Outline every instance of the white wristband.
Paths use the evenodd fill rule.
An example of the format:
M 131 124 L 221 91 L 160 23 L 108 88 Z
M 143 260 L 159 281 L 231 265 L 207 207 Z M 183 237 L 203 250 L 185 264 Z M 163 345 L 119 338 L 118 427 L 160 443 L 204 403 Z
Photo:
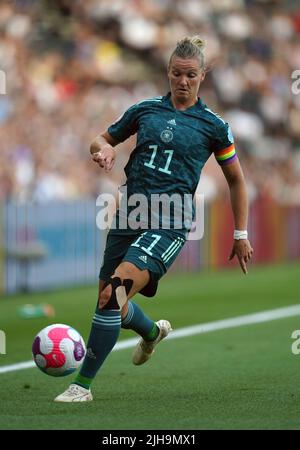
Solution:
M 248 239 L 248 234 L 247 230 L 234 230 L 234 239 L 237 240 L 244 239 Z

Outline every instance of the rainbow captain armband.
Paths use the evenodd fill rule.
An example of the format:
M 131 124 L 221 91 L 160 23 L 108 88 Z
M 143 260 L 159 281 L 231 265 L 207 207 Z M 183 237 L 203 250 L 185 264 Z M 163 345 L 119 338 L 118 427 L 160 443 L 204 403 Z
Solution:
M 215 153 L 215 157 L 218 163 L 222 166 L 230 163 L 237 159 L 237 155 L 236 153 L 234 144 L 232 144 L 224 149 L 213 152 Z

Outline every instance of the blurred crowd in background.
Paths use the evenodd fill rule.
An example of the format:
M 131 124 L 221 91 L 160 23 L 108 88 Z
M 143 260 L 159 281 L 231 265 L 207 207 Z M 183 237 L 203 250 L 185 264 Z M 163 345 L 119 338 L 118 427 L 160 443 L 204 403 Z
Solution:
M 206 42 L 207 76 L 198 93 L 207 106 L 223 116 L 231 125 L 252 200 L 260 196 L 271 197 L 284 204 L 300 204 L 300 95 L 292 91 L 292 72 L 300 68 L 300 9 L 298 1 L 252 0 L 45 0 L 17 0 L 0 2 L 0 68 L 6 75 L 6 95 L 0 95 L 0 199 L 46 202 L 55 199 L 73 199 L 96 196 L 103 192 L 110 192 L 117 195 L 118 187 L 124 180 L 123 168 L 135 143 L 134 137 L 117 148 L 117 162 L 114 170 L 107 175 L 90 159 L 89 146 L 93 138 L 115 121 L 126 108 L 139 100 L 168 93 L 166 66 L 176 42 L 186 35 L 199 34 Z M 207 164 L 199 189 L 206 194 L 207 200 L 226 194 L 224 176 L 212 157 Z

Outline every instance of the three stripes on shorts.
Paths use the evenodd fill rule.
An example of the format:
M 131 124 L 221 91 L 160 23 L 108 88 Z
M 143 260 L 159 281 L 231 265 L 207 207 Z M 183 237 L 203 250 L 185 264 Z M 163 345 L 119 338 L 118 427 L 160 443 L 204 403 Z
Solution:
M 183 238 L 179 237 L 177 237 L 173 243 L 172 241 L 172 243 L 162 255 L 162 259 L 164 263 L 168 262 L 169 259 L 177 252 L 180 247 L 182 247 L 185 242 L 185 241 Z

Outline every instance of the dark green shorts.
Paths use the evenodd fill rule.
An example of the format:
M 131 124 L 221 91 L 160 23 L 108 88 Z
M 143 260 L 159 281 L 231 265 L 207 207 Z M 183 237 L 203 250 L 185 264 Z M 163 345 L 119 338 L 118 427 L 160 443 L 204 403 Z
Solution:
M 150 282 L 139 293 L 149 297 L 155 295 L 159 279 L 165 274 L 180 252 L 185 242 L 183 235 L 170 230 L 157 229 L 159 230 L 140 230 L 135 233 L 130 234 L 126 233 L 122 234 L 111 231 L 108 233 L 105 251 L 102 265 L 99 276 L 100 280 L 108 280 L 121 262 L 125 261 L 130 262 L 142 270 L 148 269 L 150 276 Z

